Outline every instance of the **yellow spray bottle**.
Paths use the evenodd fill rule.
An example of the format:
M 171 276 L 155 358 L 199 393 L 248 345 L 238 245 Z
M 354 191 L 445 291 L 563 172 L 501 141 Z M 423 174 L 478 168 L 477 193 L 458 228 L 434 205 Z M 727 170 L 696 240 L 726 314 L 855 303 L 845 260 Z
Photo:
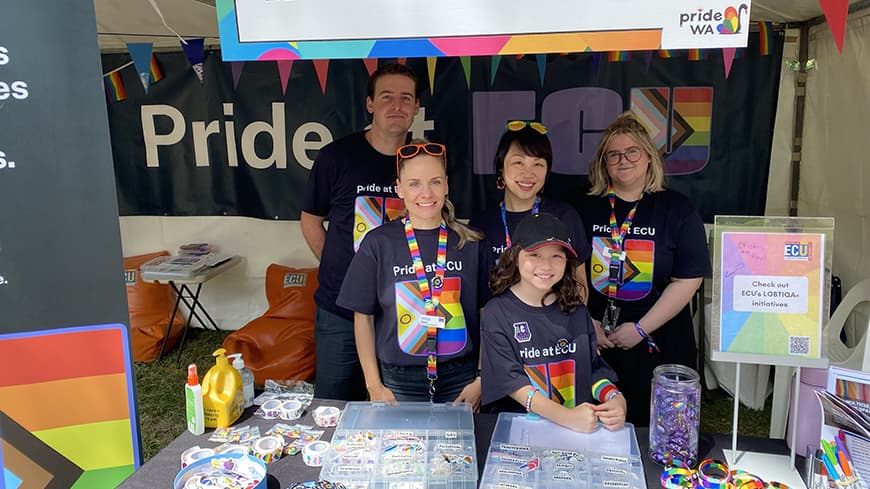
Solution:
M 216 359 L 214 366 L 210 368 L 202 380 L 203 407 L 206 427 L 228 427 L 240 417 L 244 408 L 243 385 L 241 376 L 238 371 L 229 364 L 225 354 L 226 350 L 222 348 L 215 351 L 213 355 Z

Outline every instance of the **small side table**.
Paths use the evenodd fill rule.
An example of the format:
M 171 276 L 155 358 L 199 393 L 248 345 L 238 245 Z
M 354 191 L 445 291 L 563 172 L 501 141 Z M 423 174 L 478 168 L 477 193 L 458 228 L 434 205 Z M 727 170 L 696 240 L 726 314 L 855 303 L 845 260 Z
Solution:
M 141 271 L 141 279 L 146 282 L 161 284 L 169 284 L 176 293 L 176 300 L 158 357 L 159 360 L 163 354 L 181 303 L 183 302 L 189 311 L 180 343 L 175 363 L 179 362 L 185 339 L 193 317 L 197 319 L 204 328 L 208 328 L 210 323 L 212 329 L 217 330 L 219 329 L 199 299 L 202 288 L 204 283 L 241 262 L 241 258 L 235 255 L 228 259 L 218 264 L 204 269 L 189 277 L 169 277 L 163 274 Z M 208 324 L 198 315 L 197 308 L 207 320 Z

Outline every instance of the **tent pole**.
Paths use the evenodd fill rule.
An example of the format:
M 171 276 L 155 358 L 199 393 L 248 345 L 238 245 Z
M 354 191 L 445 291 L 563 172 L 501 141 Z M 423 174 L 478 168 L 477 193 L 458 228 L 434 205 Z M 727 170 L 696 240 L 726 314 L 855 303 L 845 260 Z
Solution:
M 808 58 L 809 23 L 805 22 L 800 25 L 799 52 L 799 70 L 796 74 L 795 81 L 795 99 L 791 167 L 789 211 L 789 216 L 797 216 L 800 178 L 800 167 L 802 156 L 802 136 L 804 124 L 806 89 L 807 75 L 806 66 Z

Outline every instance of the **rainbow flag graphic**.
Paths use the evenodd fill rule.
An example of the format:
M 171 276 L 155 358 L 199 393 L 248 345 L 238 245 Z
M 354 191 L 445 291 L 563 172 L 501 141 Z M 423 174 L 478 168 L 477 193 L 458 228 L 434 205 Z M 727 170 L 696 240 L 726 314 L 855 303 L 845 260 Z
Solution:
M 773 41 L 773 32 L 772 25 L 770 22 L 758 21 L 759 33 L 759 54 L 766 56 L 770 54 L 770 48 Z
M 675 52 L 676 51 L 672 50 L 661 49 L 657 51 L 660 58 L 668 59 L 676 57 L 675 56 Z
M 125 100 L 128 97 L 120 75 L 119 71 L 113 71 L 104 76 L 104 86 L 109 103 L 112 103 Z
M 427 352 L 425 345 L 427 334 L 427 328 L 419 324 L 420 317 L 426 314 L 425 309 L 417 280 L 395 283 L 396 312 L 398 328 L 397 335 L 400 348 L 406 353 L 416 356 L 425 356 Z M 446 355 L 458 353 L 463 349 L 467 341 L 467 332 L 463 309 L 460 302 L 461 288 L 461 281 L 459 276 L 444 278 L 439 305 L 437 309 L 438 315 L 446 319 L 445 328 L 439 330 L 437 336 L 437 355 Z
M 627 61 L 630 59 L 630 55 L 628 51 L 609 51 L 608 54 L 608 62 L 618 62 Z
M 152 53 L 151 55 L 150 66 L 151 84 L 155 83 L 165 77 L 160 67 L 155 55 Z
M 3 446 L 3 478 L 22 481 L 22 487 L 66 487 L 74 489 L 114 488 L 141 464 L 137 440 L 136 410 L 133 400 L 133 386 L 127 328 L 121 323 L 0 335 L 0 421 Z
M 689 61 L 698 61 L 706 59 L 706 51 L 701 49 L 689 49 L 687 55 Z

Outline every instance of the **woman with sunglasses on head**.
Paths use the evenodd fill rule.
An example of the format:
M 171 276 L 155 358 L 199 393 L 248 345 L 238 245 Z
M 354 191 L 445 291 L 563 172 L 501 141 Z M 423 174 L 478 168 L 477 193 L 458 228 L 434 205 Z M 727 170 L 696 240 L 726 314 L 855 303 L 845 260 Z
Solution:
M 479 334 L 477 296 L 478 241 L 481 235 L 455 220 L 453 205 L 447 197 L 446 151 L 443 145 L 419 141 L 398 148 L 396 193 L 403 199 L 406 210 L 402 217 L 371 231 L 364 239 L 348 270 L 338 298 L 338 305 L 354 311 L 354 327 L 357 350 L 371 401 L 403 401 L 468 402 L 477 410 L 480 397 L 479 362 Z
M 553 151 L 547 134 L 548 128 L 539 122 L 514 120 L 507 123 L 497 148 L 494 160 L 497 188 L 504 191 L 500 204 L 488 208 L 470 220 L 469 225 L 482 231 L 485 236 L 480 245 L 481 254 L 479 283 L 480 305 L 484 305 L 492 295 L 489 288 L 490 271 L 494 269 L 500 254 L 511 246 L 511 235 L 520 221 L 527 215 L 546 212 L 558 218 L 567 228 L 577 251 L 580 264 L 577 274 L 578 284 L 582 286 L 581 299 L 586 301 L 586 280 L 585 263 L 591 252 L 581 217 L 572 206 L 552 198 L 540 196 L 552 168 Z
M 588 269 L 590 286 L 589 305 L 603 357 L 619 376 L 618 386 L 628 401 L 627 421 L 639 426 L 648 426 L 652 372 L 657 365 L 674 362 L 696 369 L 697 350 L 688 304 L 705 276 L 711 273 L 703 222 L 688 197 L 665 187 L 663 161 L 647 130 L 631 111 L 622 114 L 604 131 L 589 169 L 590 195 L 581 211 L 592 241 L 593 252 Z

